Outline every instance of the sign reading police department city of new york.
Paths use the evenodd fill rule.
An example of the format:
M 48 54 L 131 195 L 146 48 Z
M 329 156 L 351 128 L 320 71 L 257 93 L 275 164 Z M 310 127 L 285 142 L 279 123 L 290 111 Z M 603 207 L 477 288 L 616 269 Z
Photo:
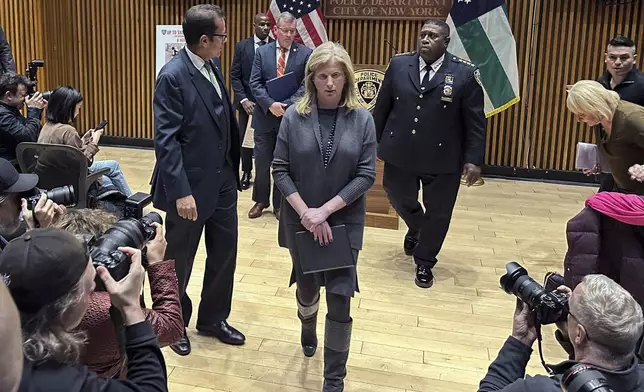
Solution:
M 359 102 L 366 109 L 370 111 L 374 108 L 378 94 L 381 88 L 384 77 L 384 72 L 380 70 L 368 68 L 357 70 L 354 72 L 355 80 L 355 87 Z

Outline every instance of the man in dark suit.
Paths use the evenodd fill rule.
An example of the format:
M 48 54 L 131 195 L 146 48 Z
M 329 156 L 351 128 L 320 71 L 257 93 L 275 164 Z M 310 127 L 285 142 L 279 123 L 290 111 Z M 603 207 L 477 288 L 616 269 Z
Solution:
M 417 266 L 415 282 L 420 287 L 427 288 L 432 286 L 434 279 L 432 271 L 449 228 L 462 174 L 466 176 L 468 186 L 480 179 L 480 166 L 483 162 L 485 145 L 485 130 L 484 97 L 478 70 L 474 65 L 447 52 L 450 33 L 449 27 L 443 20 L 428 20 L 421 30 L 419 38 L 419 51 L 395 56 L 390 62 L 373 112 L 379 146 L 379 157 L 385 161 L 383 185 L 392 205 L 409 228 L 404 241 L 404 250 L 407 255 L 412 255 Z M 422 183 L 424 211 L 418 200 L 418 193 Z
M 154 206 L 166 212 L 167 247 L 166 258 L 175 260 L 185 326 L 189 324 L 192 312 L 192 303 L 186 291 L 199 241 L 205 226 L 206 263 L 196 328 L 199 332 L 217 337 L 224 343 L 239 345 L 245 342 L 245 336 L 226 323 L 230 313 L 238 242 L 237 193 L 239 189 L 239 167 L 240 151 L 238 126 L 221 71 L 213 63 L 212 59 L 220 55 L 227 36 L 223 10 L 216 5 L 197 5 L 187 10 L 183 26 L 187 46 L 162 68 L 157 79 L 154 97 L 156 167 L 151 181 Z M 184 337 L 171 347 L 178 355 L 188 355 L 191 349 L 188 337 L 184 332 Z
M 630 38 L 623 36 L 617 36 L 608 43 L 605 55 L 606 72 L 597 80 L 606 88 L 614 91 L 619 94 L 621 99 L 644 107 L 644 75 L 636 66 L 637 55 L 635 42 Z M 598 167 L 592 170 L 587 170 L 586 173 L 590 175 L 595 174 L 600 174 L 601 182 L 599 191 L 613 191 L 615 186 L 610 168 L 606 167 Z M 598 144 L 607 136 L 601 125 L 595 127 L 597 142 Z
M 255 34 L 251 37 L 241 41 L 236 44 L 231 71 L 231 83 L 234 94 L 234 105 L 237 109 L 239 114 L 239 120 L 241 143 L 244 139 L 249 117 L 253 113 L 255 106 L 255 99 L 252 93 L 249 82 L 253 64 L 255 52 L 259 47 L 273 41 L 269 36 L 271 24 L 270 18 L 262 13 L 255 15 L 254 22 Z M 243 190 L 249 189 L 252 176 L 252 161 L 253 149 L 241 147 L 242 173 L 241 186 Z
M 255 149 L 256 177 L 253 188 L 253 199 L 255 203 L 247 215 L 252 219 L 260 217 L 265 209 L 269 207 L 271 190 L 270 169 L 281 119 L 287 107 L 291 105 L 295 97 L 303 94 L 304 88 L 302 82 L 304 78 L 306 65 L 312 50 L 294 41 L 297 23 L 295 17 L 287 11 L 277 16 L 276 25 L 276 32 L 277 40 L 261 47 L 256 52 L 250 80 L 250 87 L 257 104 L 254 109 L 252 124 L 255 130 Z M 283 102 L 274 101 L 269 94 L 265 82 L 294 71 L 300 89 Z M 273 185 L 273 209 L 278 220 L 279 218 L 281 195 L 277 187 Z

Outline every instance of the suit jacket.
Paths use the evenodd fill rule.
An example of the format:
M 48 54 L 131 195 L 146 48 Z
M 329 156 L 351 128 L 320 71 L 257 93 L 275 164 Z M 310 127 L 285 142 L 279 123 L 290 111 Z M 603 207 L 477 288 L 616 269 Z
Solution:
M 285 197 L 298 192 L 308 207 L 320 207 L 338 194 L 346 202 L 347 206 L 333 214 L 327 220 L 331 226 L 345 224 L 348 230 L 352 249 L 361 249 L 366 211 L 366 193 L 375 181 L 376 138 L 373 118 L 367 110 L 361 108 L 348 112 L 343 108 L 339 109 L 333 146 L 328 166 L 324 167 L 317 109 L 314 105 L 310 114 L 302 117 L 293 107 L 288 108 L 280 127 L 273 159 L 273 176 L 276 184 Z M 280 238 L 280 246 L 292 247 L 291 240 L 295 232 L 305 230 L 301 224 L 299 216 L 289 203 L 282 203 L 280 222 L 281 229 L 286 227 L 287 239 Z
M 235 44 L 235 50 L 231 70 L 231 83 L 234 94 L 234 106 L 239 109 L 241 100 L 246 99 L 255 102 L 254 96 L 250 87 L 250 80 L 255 54 L 255 35 L 250 37 Z M 275 41 L 269 37 L 269 43 Z
M 402 169 L 421 174 L 452 174 L 460 172 L 464 163 L 481 165 L 484 160 L 486 123 L 483 91 L 475 73 L 476 69 L 474 65 L 447 52 L 442 65 L 424 90 L 420 84 L 419 54 L 414 52 L 393 56 L 387 70 L 373 111 L 379 145 L 378 155 L 384 161 Z
M 176 208 L 175 203 L 177 199 L 190 195 L 195 198 L 199 217 L 205 219 L 213 213 L 217 205 L 219 192 L 224 178 L 222 174 L 225 164 L 232 164 L 237 180 L 237 186 L 240 190 L 238 173 L 240 158 L 239 131 L 221 71 L 215 67 L 215 73 L 220 85 L 223 97 L 219 97 L 214 86 L 193 64 L 184 48 L 183 50 L 162 68 L 156 81 L 154 99 L 154 116 L 156 165 L 151 182 L 154 206 L 164 211 Z
M 5 36 L 5 33 L 0 25 L 0 75 L 9 72 L 16 72 L 16 65 L 14 59 L 12 55 L 10 46 Z
M 253 115 L 253 121 L 252 125 L 256 132 L 277 132 L 280 125 L 281 119 L 274 116 L 268 109 L 275 101 L 270 97 L 266 88 L 266 82 L 277 77 L 277 42 L 274 41 L 259 48 L 255 54 L 253 66 L 251 74 L 250 83 L 251 91 L 255 99 L 256 105 Z M 299 90 L 290 98 L 281 102 L 290 106 L 293 102 L 294 98 L 300 96 L 304 93 L 304 87 L 302 83 L 305 75 L 306 64 L 312 52 L 312 49 L 293 41 L 285 69 L 285 73 L 294 72 L 298 82 L 301 86 Z

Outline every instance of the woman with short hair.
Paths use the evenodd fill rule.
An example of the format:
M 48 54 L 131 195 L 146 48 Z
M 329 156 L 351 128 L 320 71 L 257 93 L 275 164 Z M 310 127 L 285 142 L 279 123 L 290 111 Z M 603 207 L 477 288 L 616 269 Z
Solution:
M 634 165 L 641 163 L 644 156 L 644 107 L 622 100 L 615 91 L 609 90 L 597 82 L 589 80 L 583 80 L 576 83 L 568 89 L 567 107 L 574 114 L 577 121 L 593 126 L 601 125 L 605 131 L 605 136 L 602 140 L 598 140 L 598 146 L 604 163 L 612 173 L 615 183 L 613 191 L 625 193 L 644 195 L 644 183 L 636 180 L 629 171 Z
M 114 160 L 94 161 L 94 157 L 99 151 L 98 144 L 104 130 L 89 129 L 81 138 L 77 130 L 72 124 L 79 114 L 84 98 L 78 90 L 67 86 L 60 86 L 53 91 L 48 102 L 47 111 L 47 121 L 40 133 L 37 143 L 43 143 L 69 145 L 80 149 L 88 160 L 88 168 L 91 173 L 106 168 L 110 170 L 107 174 L 101 177 L 101 186 L 106 187 L 112 185 L 120 192 L 127 197 L 131 196 L 132 192 L 118 162 Z
M 343 392 L 352 328 L 350 313 L 350 299 L 358 289 L 356 268 L 344 268 L 304 274 L 302 266 L 304 261 L 295 244 L 296 233 L 306 231 L 312 232 L 312 238 L 323 246 L 333 241 L 332 227 L 345 225 L 354 263 L 362 246 L 366 209 L 366 193 L 375 181 L 376 139 L 374 122 L 370 113 L 360 106 L 355 91 L 355 81 L 352 63 L 346 50 L 337 43 L 327 42 L 316 48 L 311 55 L 306 67 L 304 96 L 285 112 L 279 131 L 273 162 L 273 175 L 275 182 L 288 202 L 283 204 L 280 220 L 280 246 L 289 248 L 293 264 L 291 283 L 297 282 L 296 297 L 299 317 L 302 322 L 301 342 L 305 356 L 312 357 L 317 349 L 316 323 L 321 285 L 325 286 L 328 312 L 326 316 L 324 344 L 324 392 Z

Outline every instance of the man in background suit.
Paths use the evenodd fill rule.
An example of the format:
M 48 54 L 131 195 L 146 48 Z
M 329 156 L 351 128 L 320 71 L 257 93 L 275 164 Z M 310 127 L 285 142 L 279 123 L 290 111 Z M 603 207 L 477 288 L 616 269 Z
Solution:
M 230 313 L 238 242 L 237 193 L 239 189 L 239 167 L 240 151 L 238 126 L 222 74 L 210 59 L 219 57 L 227 37 L 224 14 L 220 7 L 208 4 L 194 6 L 187 11 L 183 25 L 186 47 L 162 68 L 157 79 L 154 97 L 156 167 L 151 181 L 154 206 L 166 212 L 167 259 L 175 259 L 184 321 L 187 328 L 192 314 L 192 303 L 186 292 L 200 238 L 205 227 L 206 262 L 196 327 L 199 332 L 217 337 L 224 343 L 239 345 L 245 342 L 245 336 L 226 323 Z M 186 332 L 184 337 L 171 347 L 178 355 L 188 355 L 192 349 Z
M 257 104 L 254 111 L 252 124 L 255 130 L 255 151 L 256 177 L 253 188 L 253 199 L 255 203 L 248 214 L 250 219 L 258 218 L 270 204 L 271 183 L 270 170 L 280 124 L 286 108 L 292 104 L 294 98 L 303 94 L 304 88 L 302 82 L 304 78 L 306 65 L 312 50 L 294 41 L 297 23 L 295 17 L 287 11 L 277 16 L 276 25 L 276 32 L 277 40 L 261 47 L 256 52 L 250 80 L 250 87 Z M 300 89 L 283 102 L 278 102 L 271 98 L 266 87 L 266 82 L 290 72 L 294 72 Z M 277 187 L 273 185 L 273 210 L 277 219 L 279 218 L 281 195 Z
M 16 66 L 11 50 L 10 46 L 5 36 L 4 29 L 3 31 L 2 26 L 0 26 L 0 76 L 5 73 L 17 71 Z
M 244 139 L 249 117 L 253 113 L 255 106 L 255 99 L 252 93 L 249 82 L 253 64 L 255 52 L 259 47 L 273 41 L 269 36 L 271 25 L 270 18 L 262 13 L 255 15 L 254 22 L 255 34 L 251 37 L 241 41 L 236 44 L 231 71 L 231 83 L 234 94 L 234 105 L 237 109 L 239 114 L 239 121 L 241 142 L 242 144 Z M 249 189 L 252 176 L 252 161 L 253 149 L 241 147 L 241 151 L 242 173 L 241 186 L 243 190 Z

